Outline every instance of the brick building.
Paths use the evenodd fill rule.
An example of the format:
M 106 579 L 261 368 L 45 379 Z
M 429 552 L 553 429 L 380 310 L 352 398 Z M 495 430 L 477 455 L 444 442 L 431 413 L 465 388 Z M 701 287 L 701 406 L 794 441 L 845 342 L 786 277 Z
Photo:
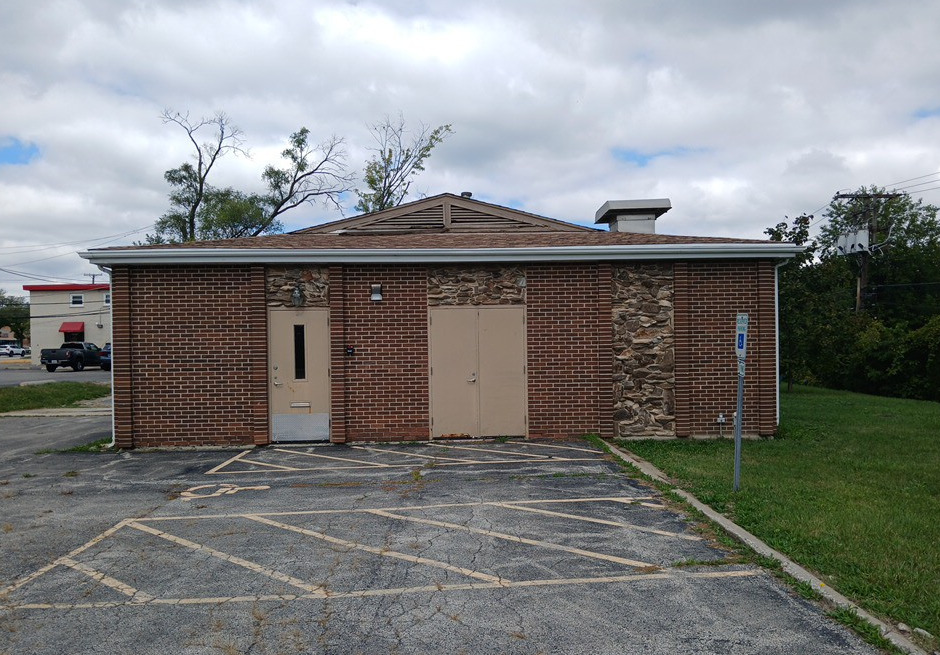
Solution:
M 422 440 L 460 436 L 572 437 L 586 434 L 684 437 L 719 433 L 718 414 L 730 417 L 735 407 L 737 367 L 733 349 L 736 313 L 751 315 L 743 432 L 770 436 L 777 427 L 776 265 L 800 251 L 795 245 L 763 241 L 655 235 L 655 219 L 669 208 L 668 200 L 606 202 L 597 213 L 596 224 L 609 224 L 609 231 L 588 228 L 444 193 L 387 210 L 280 235 L 171 245 L 94 249 L 81 256 L 112 271 L 115 431 L 118 446 L 253 444 L 292 441 Z
M 106 284 L 31 284 L 22 287 L 30 293 L 30 319 L 31 363 L 37 367 L 40 363 L 40 351 L 45 348 L 57 348 L 65 341 L 85 341 L 94 343 L 100 347 L 111 341 L 110 305 L 111 301 L 110 286 Z

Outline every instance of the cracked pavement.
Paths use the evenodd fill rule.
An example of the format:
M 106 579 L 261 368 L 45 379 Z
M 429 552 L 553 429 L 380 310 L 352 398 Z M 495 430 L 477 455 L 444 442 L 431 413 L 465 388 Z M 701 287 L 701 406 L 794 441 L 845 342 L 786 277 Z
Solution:
M 7 449 L 0 457 L 0 653 L 675 653 L 869 653 L 876 652 L 758 567 L 737 561 L 664 500 L 656 490 L 630 478 L 593 447 L 582 442 L 449 442 L 431 445 L 383 444 L 294 446 L 240 451 L 133 452 L 116 454 L 36 453 L 28 445 L 59 430 L 56 448 L 90 441 L 109 427 L 103 419 L 35 419 L 0 417 L 0 438 Z

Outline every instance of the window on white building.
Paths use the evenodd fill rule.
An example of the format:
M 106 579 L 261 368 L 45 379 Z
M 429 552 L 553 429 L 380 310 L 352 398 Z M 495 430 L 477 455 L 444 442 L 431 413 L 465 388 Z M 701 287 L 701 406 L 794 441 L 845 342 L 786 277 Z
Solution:
M 104 305 L 106 306 L 110 306 L 111 304 L 111 295 L 109 292 L 104 294 Z
M 70 299 L 70 307 L 84 307 L 84 298 L 83 294 L 71 294 Z

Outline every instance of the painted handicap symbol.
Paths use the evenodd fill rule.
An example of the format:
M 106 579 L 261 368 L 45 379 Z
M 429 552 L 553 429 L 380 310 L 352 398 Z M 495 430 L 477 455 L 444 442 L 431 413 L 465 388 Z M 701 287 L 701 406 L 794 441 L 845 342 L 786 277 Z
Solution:
M 271 487 L 267 485 L 241 487 L 233 484 L 225 483 L 216 485 L 214 484 L 201 485 L 189 488 L 180 494 L 181 500 L 191 500 L 199 498 L 210 498 L 234 494 L 240 491 L 257 490 L 267 490 Z M 209 493 L 197 493 L 197 492 L 211 489 L 216 489 Z

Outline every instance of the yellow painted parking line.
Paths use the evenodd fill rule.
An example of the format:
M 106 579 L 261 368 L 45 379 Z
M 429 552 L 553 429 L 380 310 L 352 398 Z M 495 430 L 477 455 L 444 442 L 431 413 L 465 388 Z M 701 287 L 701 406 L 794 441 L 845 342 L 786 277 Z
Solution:
M 507 501 L 502 501 L 520 505 L 536 504 L 545 503 L 570 503 L 611 501 L 627 504 L 640 504 L 646 506 L 653 506 L 663 509 L 666 505 L 655 505 L 645 502 L 654 498 L 653 496 L 616 496 L 614 497 L 588 497 L 553 499 L 534 499 Z
M 243 451 L 208 471 L 207 474 L 215 473 L 225 467 L 232 463 L 233 463 L 246 455 L 252 451 L 250 450 L 245 450 Z
M 597 458 L 557 458 L 537 460 L 523 460 L 518 458 L 510 460 L 469 460 L 454 462 L 438 462 L 434 468 L 473 465 L 517 464 L 524 463 L 528 464 L 560 462 L 575 462 L 586 461 L 597 462 Z M 364 464 L 356 466 L 331 466 L 286 468 L 290 472 L 337 471 L 348 470 L 374 469 L 378 467 L 373 464 Z M 216 470 L 211 474 L 220 475 L 232 475 L 270 473 L 270 471 L 244 470 L 224 471 Z M 378 465 L 385 469 L 413 469 L 415 464 L 386 464 Z M 275 465 L 244 459 L 239 462 L 246 464 L 257 464 L 275 467 Z
M 709 579 L 726 578 L 749 577 L 762 574 L 759 570 L 738 570 L 732 571 L 681 572 L 669 571 L 660 571 L 649 573 L 626 574 L 619 576 L 609 576 L 589 578 L 550 579 L 516 581 L 505 586 L 510 587 L 555 586 L 587 584 L 601 584 L 634 582 L 648 580 L 679 579 Z
M 454 508 L 459 507 L 478 507 L 490 505 L 498 505 L 503 502 L 510 503 L 514 505 L 579 503 L 584 502 L 601 502 L 605 501 L 628 502 L 637 504 L 654 497 L 644 496 L 626 497 L 616 496 L 614 497 L 595 497 L 552 499 L 534 499 L 507 501 L 480 501 L 382 507 L 369 509 L 363 508 L 333 509 L 303 510 L 290 510 L 271 512 L 252 513 L 251 516 L 275 517 L 280 516 L 298 516 L 322 514 L 347 514 L 370 513 L 376 510 L 395 511 L 410 511 L 426 509 Z M 223 513 L 221 514 L 202 514 L 198 516 L 151 516 L 134 519 L 129 519 L 125 522 L 135 521 L 145 523 L 218 519 L 244 518 L 249 515 L 241 513 Z
M 156 529 L 135 521 L 127 524 L 131 527 L 193 550 L 205 553 L 222 560 L 242 567 L 254 572 L 304 590 L 308 592 L 317 592 L 326 595 L 321 586 L 309 583 L 299 579 L 249 561 L 185 539 Z
M 398 454 L 411 457 L 436 460 L 445 460 L 464 463 L 478 463 L 474 460 L 469 460 L 457 458 L 429 455 L 423 455 L 415 453 L 399 451 L 395 450 L 374 448 L 362 446 L 352 446 L 352 448 L 384 453 Z
M 142 603 L 151 601 L 154 597 L 130 586 L 106 574 L 86 565 L 67 557 L 61 559 L 61 564 L 86 575 L 98 582 L 131 598 L 136 603 Z
M 497 583 L 474 583 L 427 585 L 415 587 L 357 590 L 345 592 L 332 592 L 325 596 L 321 594 L 309 594 L 257 595 L 181 598 L 155 598 L 144 603 L 129 601 L 121 602 L 109 601 L 78 603 L 33 603 L 11 606 L 11 609 L 27 610 L 34 609 L 70 610 L 83 609 L 104 609 L 130 605 L 215 605 L 235 603 L 280 602 L 303 600 L 321 600 L 325 598 L 364 598 L 382 596 L 496 589 L 603 584 L 626 584 L 646 581 L 700 579 L 742 578 L 763 575 L 761 570 L 748 570 L 692 572 L 668 572 L 642 573 L 591 578 L 545 579 Z
M 523 511 L 545 515 L 582 521 L 606 525 L 671 537 L 693 541 L 702 541 L 701 537 L 668 531 L 627 523 L 613 521 L 580 515 L 558 512 L 519 505 L 511 503 L 490 503 L 494 506 L 501 507 L 508 509 Z
M 256 460 L 242 459 L 241 463 L 260 466 L 267 467 L 281 471 L 294 472 L 304 470 L 300 468 L 270 463 Z
M 665 504 L 661 503 L 637 502 L 633 500 L 626 498 L 611 498 L 610 501 L 626 504 L 636 504 L 651 508 L 658 509 L 666 509 L 667 507 Z
M 106 530 L 89 541 L 47 565 L 42 567 L 33 573 L 22 578 L 6 588 L 0 591 L 0 599 L 41 576 L 51 570 L 62 564 L 65 559 L 73 558 L 88 549 L 96 545 L 133 521 L 135 519 L 124 519 L 117 524 Z
M 257 515 L 245 515 L 246 518 L 268 525 L 323 540 L 333 544 L 374 554 L 442 569 L 489 582 L 502 584 L 503 580 L 499 577 L 452 565 L 439 561 L 390 550 L 385 548 L 379 548 L 342 539 L 304 528 L 271 520 Z
M 367 510 L 371 513 L 380 516 L 440 527 L 458 531 L 463 531 L 553 550 L 558 550 L 582 556 L 640 568 L 659 567 L 650 563 L 594 552 L 553 543 L 530 539 L 509 534 L 446 522 L 420 518 L 379 510 Z
M 311 457 L 355 463 L 363 467 L 388 467 L 393 466 L 388 464 L 362 461 L 362 460 L 320 454 L 289 450 L 281 448 L 271 448 L 275 451 L 306 456 Z
M 582 448 L 570 446 L 566 446 L 536 442 L 527 442 L 507 441 L 504 445 L 515 445 L 540 448 L 539 447 L 569 450 L 595 454 L 603 457 L 604 453 L 596 449 Z
M 459 450 L 465 450 L 475 452 L 491 452 L 506 455 L 506 450 L 479 447 L 463 446 L 459 446 L 448 444 L 443 444 L 433 441 L 429 443 L 435 447 Z M 562 458 L 556 458 L 551 456 L 527 453 L 515 452 L 511 452 L 510 454 L 515 456 L 544 459 L 553 459 L 558 460 Z

